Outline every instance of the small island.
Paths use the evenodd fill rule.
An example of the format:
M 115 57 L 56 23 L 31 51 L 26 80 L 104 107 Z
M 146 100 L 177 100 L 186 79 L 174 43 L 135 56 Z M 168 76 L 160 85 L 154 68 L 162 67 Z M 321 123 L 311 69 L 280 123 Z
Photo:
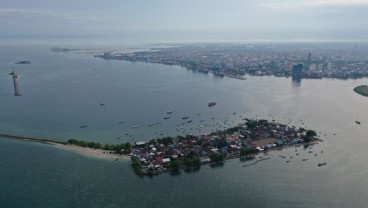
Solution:
M 130 154 L 133 168 L 137 174 L 152 176 L 164 172 L 179 173 L 180 169 L 190 171 L 199 169 L 201 165 L 208 164 L 212 166 L 222 165 L 225 159 L 239 158 L 243 160 L 253 159 L 256 154 L 274 149 L 278 149 L 289 146 L 314 143 L 319 140 L 315 131 L 286 125 L 263 119 L 246 119 L 246 122 L 231 128 L 203 135 L 191 135 L 153 139 L 148 142 L 137 142 L 131 147 Z M 271 158 L 265 158 L 260 160 L 265 160 Z M 255 164 L 259 161 L 255 161 Z
M 255 158 L 255 155 L 261 152 L 267 155 L 267 151 L 280 149 L 284 147 L 313 144 L 318 141 L 322 141 L 318 137 L 316 131 L 307 129 L 300 127 L 291 126 L 263 119 L 246 119 L 245 123 L 241 123 L 234 127 L 202 135 L 190 135 L 171 137 L 158 138 L 147 141 L 138 141 L 133 144 L 128 142 L 119 144 L 103 144 L 95 142 L 72 139 L 65 142 L 48 139 L 4 134 L 0 134 L 0 137 L 10 138 L 20 140 L 38 142 L 54 145 L 88 156 L 118 160 L 119 159 L 131 159 L 131 165 L 135 172 L 142 176 L 152 176 L 164 172 L 170 172 L 174 174 L 179 174 L 181 169 L 188 171 L 199 170 L 202 165 L 209 164 L 213 166 L 223 165 L 223 162 L 228 159 L 239 158 L 242 160 L 250 160 Z M 262 158 L 242 167 L 258 164 L 256 163 L 271 158 Z
M 363 96 L 364 96 L 368 97 L 368 86 L 366 85 L 361 85 L 354 88 L 354 90 L 355 92 Z

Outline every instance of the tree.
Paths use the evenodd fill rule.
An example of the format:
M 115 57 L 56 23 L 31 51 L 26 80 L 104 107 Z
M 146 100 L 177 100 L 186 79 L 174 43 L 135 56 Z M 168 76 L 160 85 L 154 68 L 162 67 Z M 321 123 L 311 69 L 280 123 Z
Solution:
M 132 164 L 132 168 L 137 172 L 138 172 L 142 169 L 142 165 L 138 157 L 131 157 Z
M 299 132 L 305 132 L 307 130 L 305 128 L 299 127 Z
M 257 126 L 257 122 L 254 120 L 249 120 L 244 124 L 246 124 L 248 128 L 252 129 L 256 127 Z
M 225 157 L 225 154 L 219 153 L 215 153 L 210 156 L 211 161 L 215 162 L 216 163 L 223 162 Z
M 240 157 L 244 157 L 245 156 L 246 158 L 251 154 L 256 152 L 257 150 L 253 148 L 242 148 L 240 151 Z
M 170 167 L 173 172 L 178 172 L 181 164 L 179 160 L 174 160 L 170 162 Z
M 307 138 L 308 137 L 312 137 L 317 136 L 317 133 L 313 130 L 307 130 L 306 133 Z
M 190 157 L 185 158 L 184 163 L 188 168 L 191 168 L 200 166 L 200 159 L 198 157 L 194 156 Z
M 268 126 L 268 120 L 264 119 L 260 119 L 260 121 L 259 119 L 257 123 L 259 124 L 257 125 L 264 126 Z

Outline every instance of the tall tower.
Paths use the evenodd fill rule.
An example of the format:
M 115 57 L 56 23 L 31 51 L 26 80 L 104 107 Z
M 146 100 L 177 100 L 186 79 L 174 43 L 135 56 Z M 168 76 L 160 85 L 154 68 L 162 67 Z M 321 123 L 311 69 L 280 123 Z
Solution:
M 310 51 L 308 54 L 307 60 L 309 64 L 312 60 L 312 55 Z
M 293 65 L 292 70 L 292 76 L 300 76 L 301 78 L 303 68 L 303 64 L 300 63 L 300 64 Z
M 13 70 L 13 71 L 8 74 L 12 75 L 13 79 L 14 88 L 15 92 L 15 96 L 21 96 L 21 94 L 19 90 L 18 81 L 18 80 L 20 77 L 20 75 Z

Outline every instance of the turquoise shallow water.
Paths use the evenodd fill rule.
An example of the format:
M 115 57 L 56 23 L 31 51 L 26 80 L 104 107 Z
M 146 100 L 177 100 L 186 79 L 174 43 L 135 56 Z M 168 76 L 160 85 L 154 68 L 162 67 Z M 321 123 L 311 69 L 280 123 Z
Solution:
M 366 138 L 366 131 L 368 122 L 367 99 L 354 93 L 352 87 L 366 83 L 368 79 L 342 81 L 338 80 L 302 80 L 300 86 L 293 84 L 290 79 L 269 77 L 250 77 L 245 81 L 224 78 L 220 79 L 207 75 L 196 73 L 177 67 L 97 59 L 85 54 L 50 53 L 46 46 L 12 47 L 6 46 L 0 56 L 0 132 L 47 137 L 64 140 L 72 137 L 110 143 L 125 141 L 147 140 L 160 134 L 177 135 L 176 126 L 184 115 L 190 116 L 194 121 L 184 129 L 190 133 L 201 133 L 211 131 L 213 127 L 196 130 L 202 118 L 211 124 L 222 123 L 226 120 L 232 125 L 240 121 L 239 114 L 250 117 L 273 118 L 286 123 L 292 118 L 290 125 L 303 126 L 321 131 L 324 142 L 314 146 L 311 150 L 298 147 L 299 156 L 295 156 L 295 147 L 271 153 L 271 159 L 249 167 L 241 167 L 245 164 L 234 159 L 217 168 L 202 167 L 200 171 L 192 173 L 183 172 L 177 176 L 162 174 L 153 178 L 141 178 L 135 175 L 126 161 L 107 161 L 85 157 L 47 145 L 2 139 L 0 141 L 0 207 L 173 207 L 289 207 L 365 207 L 367 203 L 368 167 L 366 163 L 368 142 Z M 12 62 L 24 59 L 33 61 L 31 65 L 14 65 L 21 75 L 20 86 L 23 96 L 13 97 L 12 79 L 8 74 Z M 163 121 L 167 109 L 175 112 L 170 120 Z M 287 164 L 279 155 L 294 156 Z M 207 103 L 213 100 L 219 104 L 209 110 Z M 326 161 L 327 165 L 319 168 L 316 163 Z M 162 123 L 151 128 L 147 125 L 156 122 Z M 363 123 L 357 126 L 354 121 L 358 118 Z M 87 124 L 88 128 L 80 129 L 81 124 Z M 307 153 L 312 150 L 317 156 Z M 100 102 L 105 102 L 106 106 L 100 106 Z M 139 125 L 138 129 L 131 129 L 135 125 Z M 118 121 L 126 121 L 119 126 Z M 302 158 L 309 159 L 302 163 Z M 298 119 L 304 120 L 304 125 Z M 126 133 L 134 135 L 129 137 Z

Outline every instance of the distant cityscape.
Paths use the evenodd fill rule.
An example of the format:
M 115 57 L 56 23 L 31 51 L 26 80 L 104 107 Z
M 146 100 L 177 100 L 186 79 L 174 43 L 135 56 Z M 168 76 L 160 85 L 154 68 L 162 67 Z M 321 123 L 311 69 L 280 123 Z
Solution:
M 158 63 L 168 65 L 177 65 L 187 69 L 205 73 L 211 72 L 219 76 L 226 76 L 235 78 L 244 79 L 244 75 L 260 76 L 292 77 L 310 79 L 332 78 L 343 79 L 352 79 L 368 77 L 368 48 L 362 46 L 351 44 L 333 46 L 331 45 L 317 45 L 311 46 L 297 45 L 268 45 L 222 44 L 186 44 L 184 45 L 173 45 L 168 47 L 156 48 L 146 51 L 130 52 L 106 52 L 102 55 L 95 55 L 95 57 L 99 57 L 107 59 L 114 59 L 138 62 L 143 62 Z

